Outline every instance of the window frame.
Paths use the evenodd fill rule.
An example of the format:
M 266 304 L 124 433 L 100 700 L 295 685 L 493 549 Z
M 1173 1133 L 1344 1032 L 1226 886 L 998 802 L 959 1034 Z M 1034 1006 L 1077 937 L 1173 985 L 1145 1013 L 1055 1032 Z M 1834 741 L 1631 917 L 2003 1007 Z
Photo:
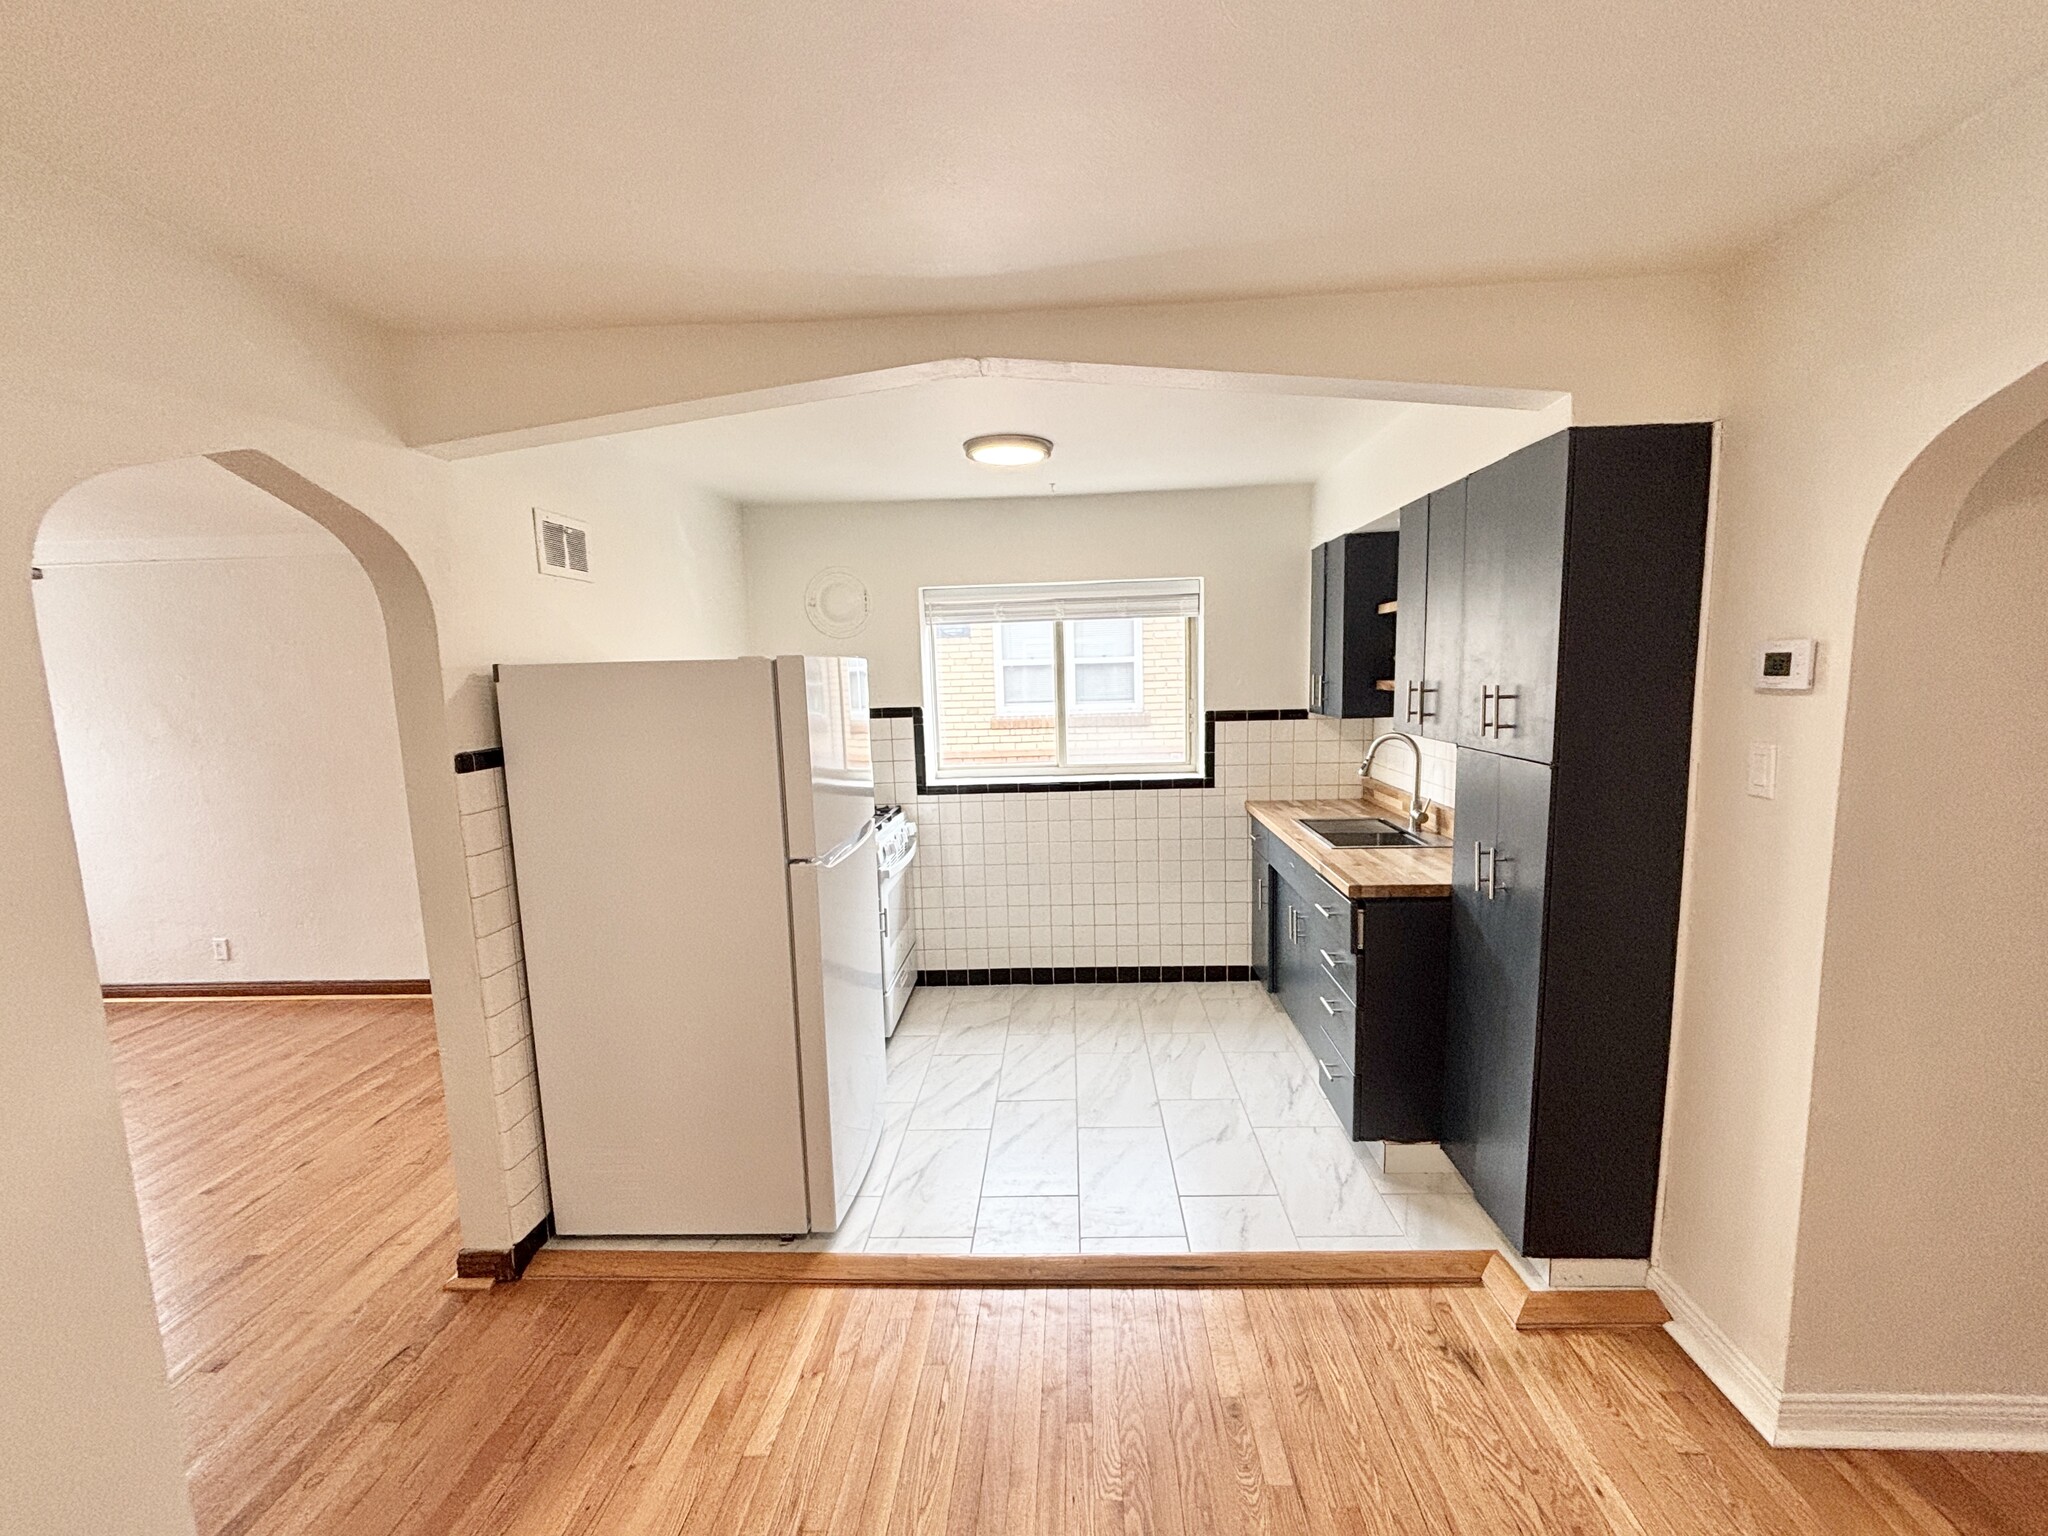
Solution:
M 1203 696 L 1205 665 L 1203 642 L 1207 593 L 1197 584 L 1194 613 L 1180 615 L 1186 661 L 1183 756 L 1172 763 L 1069 763 L 1067 740 L 1072 664 L 1066 654 L 1066 616 L 1046 621 L 1021 620 L 1009 622 L 1050 622 L 1053 628 L 1055 693 L 1049 713 L 1055 728 L 1054 762 L 1038 765 L 1009 763 L 948 768 L 943 757 L 945 707 L 940 695 L 935 630 L 962 620 L 918 618 L 925 720 L 923 773 L 926 784 L 936 789 L 1022 784 L 1038 787 L 1069 786 L 1085 789 L 1107 782 L 1157 781 L 1167 783 L 1201 780 L 1206 776 Z M 1112 716 L 1144 713 L 1142 614 L 1129 615 L 1132 631 L 1133 704 L 1105 710 L 1079 710 L 1083 716 Z M 993 644 L 996 691 L 994 719 L 1009 721 L 1046 718 L 1043 706 L 1031 706 L 1038 714 L 1002 708 L 1001 673 L 1004 666 L 998 638 Z M 1046 583 L 1047 588 L 1090 583 Z M 998 627 L 1004 620 L 981 621 Z

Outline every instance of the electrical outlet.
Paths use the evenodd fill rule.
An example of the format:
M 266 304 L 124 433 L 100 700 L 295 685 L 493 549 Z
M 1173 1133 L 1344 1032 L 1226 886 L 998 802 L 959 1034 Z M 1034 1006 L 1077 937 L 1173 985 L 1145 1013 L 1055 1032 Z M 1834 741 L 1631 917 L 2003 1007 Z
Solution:
M 214 961 L 218 963 L 226 963 L 232 960 L 232 945 L 230 939 L 226 937 L 214 937 L 211 942 Z

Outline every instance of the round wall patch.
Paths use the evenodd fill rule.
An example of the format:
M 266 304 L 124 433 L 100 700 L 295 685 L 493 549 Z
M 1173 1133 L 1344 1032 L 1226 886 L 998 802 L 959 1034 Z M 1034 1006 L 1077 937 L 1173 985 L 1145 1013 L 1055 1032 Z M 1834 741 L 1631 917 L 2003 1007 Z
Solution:
M 832 567 L 821 571 L 812 577 L 806 588 L 805 607 L 810 624 L 820 633 L 835 640 L 849 638 L 861 632 L 868 622 L 870 607 L 868 590 L 861 578 L 848 568 Z

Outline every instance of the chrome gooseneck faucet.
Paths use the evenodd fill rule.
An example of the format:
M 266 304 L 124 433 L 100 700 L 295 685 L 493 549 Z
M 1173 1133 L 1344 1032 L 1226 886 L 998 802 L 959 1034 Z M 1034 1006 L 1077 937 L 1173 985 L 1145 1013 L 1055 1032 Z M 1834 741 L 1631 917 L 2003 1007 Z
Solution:
M 1392 740 L 1407 744 L 1414 760 L 1415 777 L 1410 806 L 1407 815 L 1408 829 L 1411 835 L 1421 835 L 1423 823 L 1433 806 L 1422 797 L 1422 763 L 1419 745 L 1411 735 L 1396 732 L 1374 738 L 1359 769 L 1361 779 L 1366 778 L 1380 748 Z

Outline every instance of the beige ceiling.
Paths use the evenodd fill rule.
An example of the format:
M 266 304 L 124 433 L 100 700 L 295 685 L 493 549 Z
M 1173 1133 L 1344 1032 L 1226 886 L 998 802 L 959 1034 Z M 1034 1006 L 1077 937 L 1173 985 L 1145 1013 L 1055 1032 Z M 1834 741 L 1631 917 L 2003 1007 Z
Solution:
M 363 313 L 409 329 L 513 327 L 1090 303 L 1674 267 L 1721 258 L 1840 191 L 2048 62 L 2048 7 L 2039 0 L 1237 0 L 622 0 L 585 6 L 528 0 L 156 0 L 147 6 L 20 0 L 0 10 L 0 137 Z
M 628 432 L 564 445 L 518 450 L 508 458 L 588 466 L 596 456 L 620 452 L 657 465 L 677 478 L 745 503 L 989 498 L 1310 483 L 1404 412 L 1465 412 L 1479 408 L 1317 395 L 985 377 L 947 379 Z M 1054 441 L 1052 459 L 1028 468 L 996 468 L 968 461 L 962 447 L 970 436 L 1003 431 L 1027 432 Z

